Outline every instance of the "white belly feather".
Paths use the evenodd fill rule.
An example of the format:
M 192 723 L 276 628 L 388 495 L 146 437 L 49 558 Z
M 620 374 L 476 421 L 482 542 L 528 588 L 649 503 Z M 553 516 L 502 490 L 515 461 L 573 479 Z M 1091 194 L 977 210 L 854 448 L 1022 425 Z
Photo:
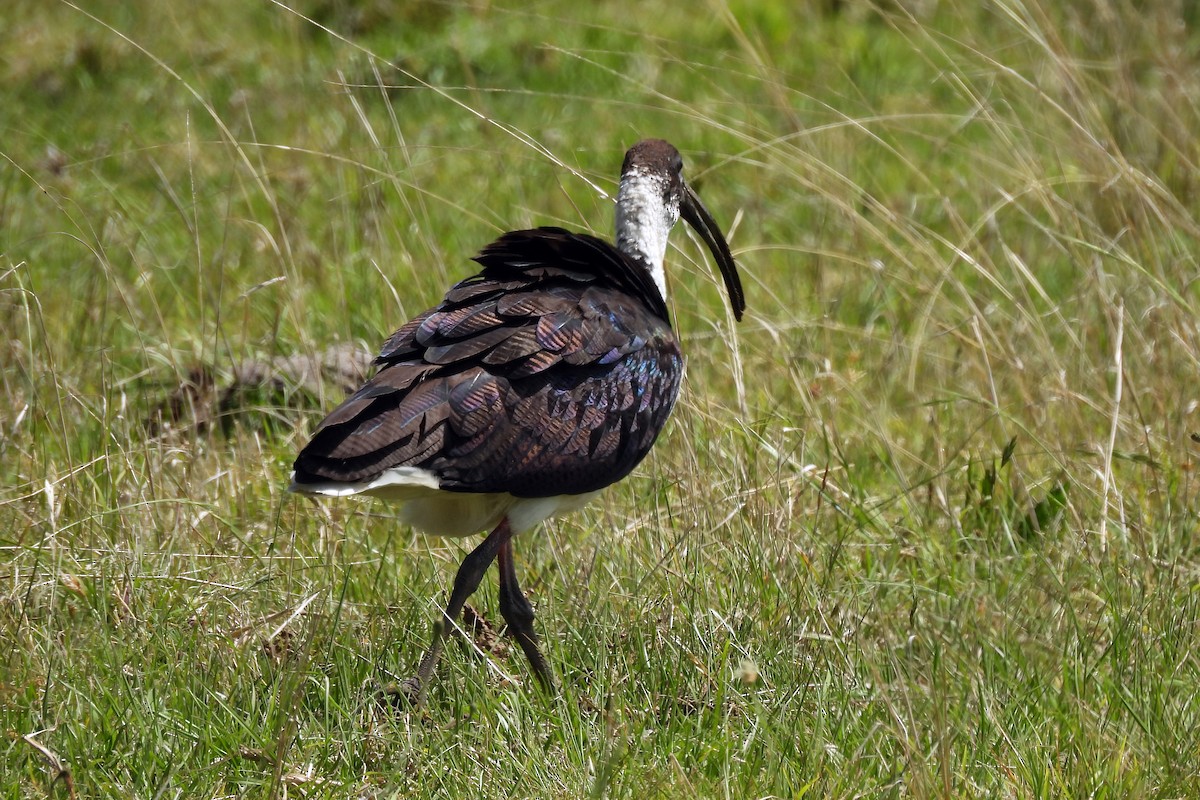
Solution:
M 423 533 L 442 536 L 459 537 L 492 531 L 506 515 L 515 534 L 532 529 L 545 520 L 580 509 L 598 495 L 599 491 L 575 495 L 562 495 L 538 498 L 520 498 L 507 493 L 472 493 L 441 490 L 436 474 L 431 471 L 408 466 L 389 469 L 373 480 L 357 482 L 291 483 L 289 491 L 312 495 L 337 496 L 366 494 L 401 504 L 398 516 L 405 523 Z

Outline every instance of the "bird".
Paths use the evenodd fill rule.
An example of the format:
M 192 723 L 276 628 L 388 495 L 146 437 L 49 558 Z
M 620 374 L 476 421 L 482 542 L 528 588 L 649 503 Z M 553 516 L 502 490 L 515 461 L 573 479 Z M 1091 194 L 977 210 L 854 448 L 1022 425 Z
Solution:
M 423 703 L 447 636 L 493 561 L 499 565 L 499 610 L 511 636 L 523 650 L 539 683 L 551 693 L 556 688 L 551 667 L 538 646 L 533 609 L 518 583 L 512 539 L 549 519 L 580 509 L 605 488 L 627 476 L 651 450 L 679 397 L 684 355 L 669 318 L 664 263 L 669 233 L 681 216 L 702 237 L 720 270 L 735 319 L 741 320 L 746 304 L 737 266 L 722 231 L 684 176 L 681 152 L 663 139 L 644 139 L 625 152 L 616 199 L 615 243 L 554 226 L 506 232 L 473 257 L 482 271 L 454 285 L 437 305 L 404 324 L 381 346 L 374 375 L 323 419 L 295 460 L 290 491 L 316 496 L 370 495 L 398 503 L 399 520 L 424 533 L 456 538 L 489 533 L 460 563 L 448 602 L 414 675 L 399 688 L 416 706 Z

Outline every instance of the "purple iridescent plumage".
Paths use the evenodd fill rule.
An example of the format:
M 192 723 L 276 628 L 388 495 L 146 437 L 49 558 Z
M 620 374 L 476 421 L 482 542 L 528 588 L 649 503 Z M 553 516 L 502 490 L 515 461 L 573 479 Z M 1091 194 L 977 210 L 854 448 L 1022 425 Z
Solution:
M 649 451 L 677 399 L 682 367 L 679 345 L 667 321 L 665 305 L 638 265 L 603 241 L 552 227 L 507 233 L 476 257 L 484 271 L 449 290 L 442 304 L 411 321 L 387 341 L 378 359 L 380 372 L 327 418 L 296 461 L 296 482 L 362 481 L 401 464 L 431 470 L 446 491 L 503 492 L 524 498 L 593 492 L 627 475 Z

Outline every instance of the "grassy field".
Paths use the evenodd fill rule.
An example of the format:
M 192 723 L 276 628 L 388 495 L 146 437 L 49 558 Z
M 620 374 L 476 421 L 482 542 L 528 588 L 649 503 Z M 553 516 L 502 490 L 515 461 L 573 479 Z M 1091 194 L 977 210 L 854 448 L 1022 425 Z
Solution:
M 487 797 L 1186 798 L 1200 796 L 1200 536 L 1197 526 L 1200 380 L 1200 23 L 1194 3 L 1036 0 L 674 4 L 488 3 L 304 0 L 294 3 L 14 0 L 0 9 L 0 715 L 0 798 Z M 344 390 L 334 381 L 299 386 L 285 365 L 341 344 L 368 350 L 472 270 L 470 255 L 504 229 L 551 223 L 610 236 L 614 182 L 624 149 L 647 135 L 671 139 L 738 256 L 751 310 L 736 327 L 702 246 L 679 232 L 668 255 L 673 315 L 689 357 L 683 400 L 651 458 L 586 510 L 517 541 L 519 568 L 562 691 L 552 699 L 538 693 L 520 651 L 500 639 L 494 577 L 472 601 L 483 622 L 472 641 L 449 647 L 424 711 L 392 707 L 379 692 L 413 671 L 465 545 L 413 535 L 375 501 L 313 503 L 284 493 L 294 452 Z

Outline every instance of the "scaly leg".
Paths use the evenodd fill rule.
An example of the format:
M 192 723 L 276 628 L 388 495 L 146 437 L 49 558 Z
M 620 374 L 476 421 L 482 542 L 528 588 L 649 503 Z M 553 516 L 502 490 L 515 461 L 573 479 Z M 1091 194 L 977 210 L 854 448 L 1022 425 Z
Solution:
M 534 611 L 519 586 L 514 565 L 511 540 L 505 540 L 498 551 L 498 565 L 500 573 L 500 588 L 499 597 L 500 611 L 508 626 L 509 632 L 516 640 L 526 655 L 536 676 L 544 689 L 550 692 L 554 692 L 554 680 L 548 663 L 538 648 L 536 635 L 533 628 Z
M 455 624 L 467 599 L 477 588 L 483 576 L 500 551 L 508 544 L 513 534 L 507 516 L 484 540 L 481 544 L 466 557 L 458 569 L 449 601 L 444 611 L 442 619 L 434 625 L 433 639 L 421 660 L 416 675 L 403 683 L 401 689 L 416 706 L 424 702 L 428 684 L 442 652 L 447 633 Z

